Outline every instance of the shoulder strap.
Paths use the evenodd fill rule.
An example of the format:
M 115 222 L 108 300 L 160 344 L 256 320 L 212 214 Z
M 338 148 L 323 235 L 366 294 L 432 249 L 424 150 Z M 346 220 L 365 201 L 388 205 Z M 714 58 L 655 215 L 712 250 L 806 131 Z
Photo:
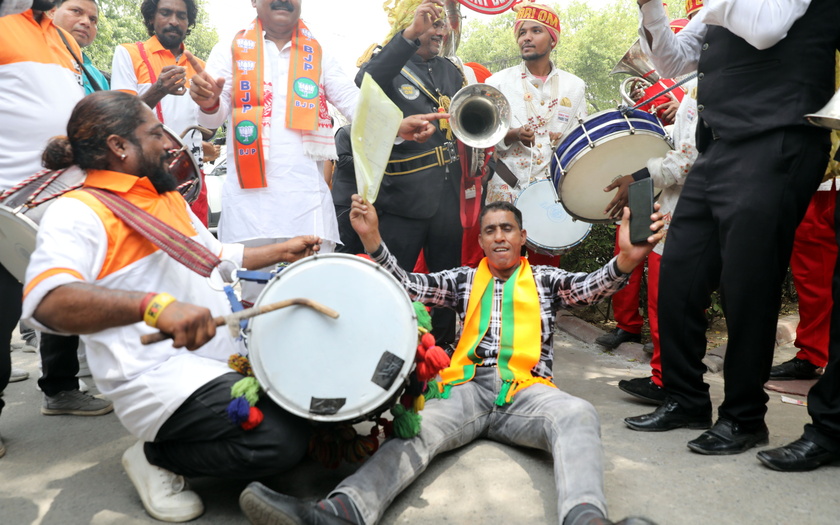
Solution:
M 82 189 L 95 197 L 120 219 L 133 229 L 184 266 L 204 277 L 209 277 L 215 267 L 222 263 L 219 258 L 204 246 L 181 233 L 159 219 L 119 196 L 109 191 L 103 189 L 86 187 Z
M 77 63 L 81 73 L 86 77 L 95 91 L 101 91 L 102 88 L 95 79 L 85 67 L 83 61 L 76 55 L 62 31 L 56 25 L 56 29 L 66 48 L 76 63 Z
M 140 56 L 149 72 L 151 83 L 153 84 L 157 81 L 157 76 L 149 61 L 148 56 L 145 49 L 144 43 L 140 41 L 136 42 Z M 161 123 L 165 123 L 163 116 L 160 101 L 155 107 L 156 115 L 158 119 Z

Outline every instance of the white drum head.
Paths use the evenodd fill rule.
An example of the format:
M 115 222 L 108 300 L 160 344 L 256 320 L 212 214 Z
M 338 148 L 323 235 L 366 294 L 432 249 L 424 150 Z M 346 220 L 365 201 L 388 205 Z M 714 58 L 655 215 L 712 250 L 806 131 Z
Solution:
M 644 167 L 650 158 L 662 157 L 672 149 L 666 140 L 661 136 L 638 129 L 635 134 L 615 137 L 609 137 L 596 141 L 594 149 L 584 149 L 566 169 L 566 174 L 561 178 L 559 186 L 559 195 L 564 207 L 573 216 L 586 222 L 614 222 L 604 214 L 604 210 L 614 197 L 617 190 L 607 193 L 602 190 L 619 177 L 630 174 Z
M 249 355 L 255 375 L 262 387 L 276 403 L 293 414 L 316 421 L 333 422 L 358 420 L 373 413 L 401 390 L 413 366 L 417 343 L 417 322 L 413 307 L 403 287 L 379 265 L 358 257 L 344 254 L 325 254 L 304 259 L 289 266 L 267 285 L 255 304 L 262 305 L 297 297 L 306 297 L 340 312 L 340 318 L 333 319 L 304 306 L 293 306 L 253 318 L 250 324 Z
M 581 242 L 589 233 L 591 229 L 591 224 L 573 219 L 565 210 L 561 203 L 557 201 L 552 181 L 546 179 L 532 183 L 522 191 L 516 199 L 515 205 L 523 214 L 523 226 L 527 231 L 527 245 L 539 253 L 550 255 L 560 255 Z
M 0 205 L 0 263 L 15 277 L 23 283 L 31 254 L 35 249 L 38 226 L 24 215 L 15 212 L 7 207 Z

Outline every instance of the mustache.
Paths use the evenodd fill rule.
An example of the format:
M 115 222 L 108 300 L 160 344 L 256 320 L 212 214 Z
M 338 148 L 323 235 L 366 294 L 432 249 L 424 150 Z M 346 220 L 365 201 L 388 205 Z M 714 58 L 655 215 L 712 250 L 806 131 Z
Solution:
M 284 10 L 288 12 L 293 12 L 294 10 L 293 6 L 288 2 L 280 0 L 274 0 L 270 5 L 271 10 Z

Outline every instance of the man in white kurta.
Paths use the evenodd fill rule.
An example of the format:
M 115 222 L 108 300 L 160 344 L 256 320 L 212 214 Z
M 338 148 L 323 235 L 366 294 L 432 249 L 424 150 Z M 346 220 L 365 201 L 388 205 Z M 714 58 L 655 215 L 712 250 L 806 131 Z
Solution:
M 551 52 L 557 45 L 560 29 L 558 16 L 548 6 L 527 4 L 518 11 L 514 32 L 523 60 L 519 65 L 500 71 L 487 79 L 487 83 L 501 91 L 509 101 L 514 122 L 520 127 L 514 128 L 496 145 L 497 156 L 519 180 L 514 188 L 497 174 L 488 182 L 487 203 L 502 200 L 513 202 L 521 191 L 531 182 L 549 177 L 549 169 L 554 150 L 563 136 L 578 124 L 578 118 L 586 117 L 585 83 L 573 74 L 560 70 L 551 62 Z
M 340 238 L 331 194 L 322 174 L 323 161 L 336 158 L 334 145 L 319 152 L 307 153 L 301 132 L 285 126 L 288 80 L 291 49 L 290 32 L 294 31 L 299 21 L 300 3 L 290 3 L 295 10 L 279 22 L 268 1 L 262 0 L 256 2 L 258 16 L 264 27 L 264 89 L 268 116 L 263 114 L 263 134 L 268 137 L 268 151 L 264 153 L 267 188 L 241 189 L 234 162 L 228 161 L 228 176 L 222 190 L 222 211 L 219 226 L 219 238 L 224 242 L 242 242 L 253 247 L 303 234 L 315 234 L 323 239 L 322 252 L 330 252 Z M 218 127 L 232 116 L 233 59 L 231 42 L 225 41 L 216 45 L 207 61 L 206 72 L 212 77 L 225 79 L 217 110 L 211 113 L 199 110 L 198 123 L 210 128 Z M 328 101 L 347 117 L 353 118 L 359 90 L 327 51 L 323 51 L 321 83 Z M 243 289 L 243 299 L 253 300 L 255 289 L 246 285 Z M 232 132 L 228 132 L 228 153 L 233 154 Z

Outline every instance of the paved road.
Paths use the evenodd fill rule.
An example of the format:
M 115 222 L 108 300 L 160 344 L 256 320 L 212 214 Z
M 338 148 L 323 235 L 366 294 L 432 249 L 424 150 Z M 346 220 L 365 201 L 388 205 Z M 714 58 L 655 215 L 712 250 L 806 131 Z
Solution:
M 840 519 L 837 489 L 840 484 L 840 469 L 832 465 L 812 473 L 782 474 L 761 467 L 752 451 L 738 456 L 706 457 L 691 453 L 684 444 L 699 432 L 680 430 L 659 434 L 636 433 L 624 427 L 622 417 L 649 412 L 650 408 L 630 400 L 615 387 L 619 379 L 648 374 L 647 366 L 626 357 L 603 354 L 600 348 L 561 332 L 556 343 L 555 376 L 561 388 L 593 402 L 601 415 L 605 462 L 605 481 L 611 516 L 616 520 L 628 514 L 649 516 L 661 525 L 752 524 L 836 524 Z M 112 414 L 100 417 L 44 416 L 39 414 L 40 396 L 33 379 L 9 385 L 5 393 L 7 406 L 0 420 L 0 430 L 9 450 L 0 463 L 0 524 L 85 525 L 127 525 L 155 523 L 144 511 L 120 464 L 121 453 L 134 442 Z M 382 521 L 386 524 L 444 523 L 461 525 L 558 523 L 555 507 L 551 457 L 539 452 L 514 449 L 491 442 L 482 441 L 442 457 L 396 501 Z M 200 478 L 191 482 L 205 502 L 207 511 L 195 524 L 245 524 L 236 502 L 244 482 Z M 308 462 L 289 474 L 265 480 L 273 487 L 301 497 L 322 497 L 352 466 L 329 472 Z M 804 407 L 780 403 L 779 394 L 771 394 L 768 418 L 771 446 L 778 446 L 798 437 L 808 417 Z M 37 375 L 37 355 L 15 351 L 12 362 Z M 713 398 L 718 404 L 723 390 L 720 376 L 709 373 Z M 776 362 L 790 358 L 792 347 L 781 347 Z

